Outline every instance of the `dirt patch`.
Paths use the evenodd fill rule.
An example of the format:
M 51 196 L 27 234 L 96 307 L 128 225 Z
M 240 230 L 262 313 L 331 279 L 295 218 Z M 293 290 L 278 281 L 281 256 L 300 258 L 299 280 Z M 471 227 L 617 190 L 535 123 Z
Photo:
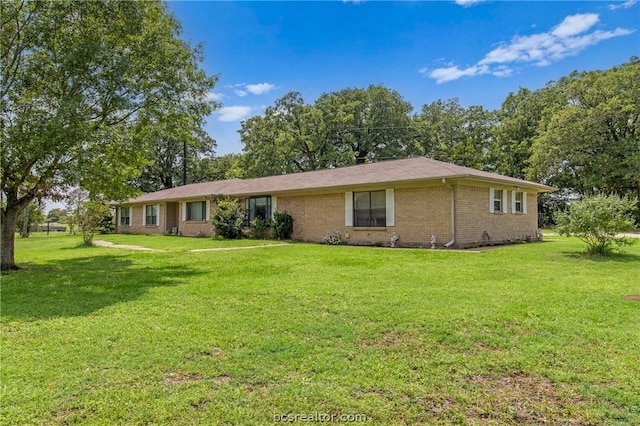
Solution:
M 575 405 L 582 402 L 576 392 L 568 386 L 555 384 L 546 378 L 531 376 L 523 372 L 515 372 L 505 376 L 476 376 L 471 378 L 470 382 L 477 387 L 482 395 L 467 411 L 467 419 L 476 421 L 481 424 L 543 424 L 564 423 L 589 424 L 589 420 L 576 418 Z
M 626 300 L 635 301 L 640 301 L 640 294 L 630 294 L 632 295 L 628 295 L 624 296 L 625 301 Z
M 78 423 L 82 423 L 82 421 L 87 419 L 88 417 L 87 409 L 79 406 L 73 407 L 67 407 L 63 408 L 56 412 L 52 414 L 50 421 L 51 424 L 61 424 L 65 425 Z
M 202 380 L 203 378 L 202 374 L 184 372 L 180 371 L 176 371 L 174 372 L 170 372 L 165 374 L 164 383 L 168 385 L 175 385 L 187 383 Z
M 415 340 L 415 336 L 409 333 L 395 332 L 386 332 L 375 338 L 359 338 L 359 345 L 361 348 L 370 349 L 391 348 L 404 346 Z
M 93 243 L 95 246 L 112 248 L 125 249 L 140 251 L 157 252 L 164 252 L 164 250 L 159 250 L 135 245 L 131 245 L 115 244 L 114 243 L 102 240 L 94 240 Z
M 221 375 L 214 378 L 214 383 L 218 384 L 222 384 L 229 383 L 231 380 L 231 376 L 225 375 Z

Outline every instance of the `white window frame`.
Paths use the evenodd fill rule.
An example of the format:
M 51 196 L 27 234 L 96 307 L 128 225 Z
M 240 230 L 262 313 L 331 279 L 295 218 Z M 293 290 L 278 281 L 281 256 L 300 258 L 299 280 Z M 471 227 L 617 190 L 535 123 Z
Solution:
M 498 188 L 490 188 L 489 193 L 489 213 L 507 213 L 507 190 Z M 502 197 L 501 195 L 500 201 L 501 205 L 501 209 L 496 212 L 494 203 L 495 199 L 496 191 L 501 191 Z
M 118 222 L 118 226 L 131 226 L 131 214 L 132 210 L 131 206 L 126 206 L 128 207 L 120 206 L 119 209 Z M 129 223 L 124 224 L 123 225 L 122 220 L 125 216 L 128 219 L 127 222 Z M 127 211 L 128 214 L 126 216 L 123 215 L 123 211 Z
M 351 191 L 349 192 L 345 192 L 345 226 L 348 227 L 353 227 L 353 192 Z
M 385 189 L 385 197 L 386 219 L 386 227 L 390 227 L 395 226 L 395 192 L 393 188 Z M 345 193 L 345 227 L 354 227 L 353 191 L 350 191 Z
M 188 201 L 180 202 L 181 206 L 181 216 L 180 220 L 183 222 L 197 222 L 208 221 L 210 220 L 211 202 L 210 200 L 190 200 Z M 187 204 L 195 202 L 205 202 L 205 218 L 201 221 L 187 220 Z
M 275 214 L 277 210 L 277 198 L 276 196 L 272 196 L 271 199 L 271 219 L 273 219 Z
M 185 205 L 185 221 L 197 222 L 201 222 L 206 220 L 207 218 L 207 205 L 206 201 L 202 200 L 198 200 L 194 201 L 188 201 L 184 203 Z M 204 217 L 201 219 L 197 219 L 189 218 L 189 204 L 193 204 L 196 203 L 201 203 L 203 204 L 202 208 L 204 209 Z
M 160 208 L 159 204 L 145 204 L 144 206 L 143 204 L 142 215 L 142 223 L 146 226 L 159 226 L 160 216 Z M 147 223 L 147 216 L 146 214 L 147 206 L 154 206 L 156 210 L 155 221 L 155 223 Z
M 512 191 L 512 213 L 515 214 L 526 214 L 527 212 L 527 193 L 523 191 Z M 517 210 L 517 194 L 522 194 L 522 199 L 520 207 L 520 210 Z

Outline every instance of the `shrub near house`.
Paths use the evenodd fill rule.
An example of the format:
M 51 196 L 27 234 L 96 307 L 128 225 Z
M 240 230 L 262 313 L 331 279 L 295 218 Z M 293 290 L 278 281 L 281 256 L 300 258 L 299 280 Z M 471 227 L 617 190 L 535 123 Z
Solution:
M 592 254 L 608 255 L 625 245 L 635 244 L 636 240 L 631 238 L 617 237 L 617 234 L 634 230 L 634 212 L 637 201 L 626 198 L 621 198 L 615 195 L 600 195 L 584 198 L 571 204 L 567 210 L 557 212 L 555 216 L 557 232 L 561 235 L 574 236 L 584 241 L 588 246 L 587 251 Z

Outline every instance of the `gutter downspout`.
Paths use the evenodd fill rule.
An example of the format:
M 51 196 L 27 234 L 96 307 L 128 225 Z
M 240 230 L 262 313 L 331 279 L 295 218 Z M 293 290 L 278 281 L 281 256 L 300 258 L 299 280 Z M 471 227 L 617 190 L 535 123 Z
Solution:
M 455 195 L 456 191 L 454 186 L 446 183 L 446 178 L 443 178 L 441 182 L 451 189 L 451 198 L 450 196 L 451 204 L 451 240 L 443 246 L 446 248 L 450 248 L 455 244 L 456 240 L 455 216 Z

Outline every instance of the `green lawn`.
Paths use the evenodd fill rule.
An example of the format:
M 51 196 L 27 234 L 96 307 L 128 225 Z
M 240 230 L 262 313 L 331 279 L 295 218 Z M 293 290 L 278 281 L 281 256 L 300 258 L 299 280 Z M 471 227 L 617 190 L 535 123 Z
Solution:
M 225 424 L 273 424 L 280 414 L 326 414 L 335 420 L 366 419 L 376 424 L 640 424 L 640 301 L 626 300 L 625 295 L 640 294 L 640 243 L 615 258 L 590 258 L 579 254 L 584 247 L 579 241 L 553 237 L 554 241 L 503 247 L 479 253 L 292 244 L 272 248 L 189 253 L 186 249 L 257 243 L 157 236 L 96 236 L 109 241 L 169 250 L 161 253 L 80 246 L 81 237 L 54 235 L 17 239 L 17 261 L 25 269 L 2 276 L 2 401 L 0 424 Z

